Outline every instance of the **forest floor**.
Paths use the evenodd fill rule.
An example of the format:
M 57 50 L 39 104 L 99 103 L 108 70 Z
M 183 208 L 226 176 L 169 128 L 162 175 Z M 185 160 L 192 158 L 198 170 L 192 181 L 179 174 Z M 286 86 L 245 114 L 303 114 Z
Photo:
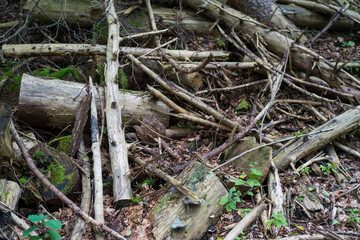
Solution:
M 326 160 L 317 162 L 318 168 L 312 167 L 298 175 L 290 168 L 280 172 L 281 185 L 286 198 L 285 203 L 287 226 L 275 227 L 265 236 L 260 219 L 254 222 L 241 237 L 245 239 L 259 239 L 311 234 L 324 230 L 339 232 L 360 232 L 353 223 L 360 222 L 360 193 L 356 190 L 337 199 L 336 197 L 360 184 L 360 159 L 336 148 L 342 167 L 352 177 L 345 189 L 340 186 L 332 173 L 339 166 L 328 165 Z M 104 206 L 105 224 L 129 239 L 152 239 L 152 214 L 171 187 L 166 182 L 142 169 L 132 172 L 132 183 L 133 200 L 127 206 L 117 209 L 113 202 L 108 144 L 105 136 L 101 151 L 103 160 Z M 211 129 L 179 118 L 171 117 L 170 126 L 193 130 L 189 135 L 178 139 L 167 139 L 167 144 L 182 158 L 176 159 L 165 152 L 161 154 L 157 143 L 150 144 L 140 140 L 134 143 L 141 149 L 137 154 L 145 161 L 149 161 L 160 155 L 162 156 L 153 164 L 175 177 L 200 155 L 208 152 L 223 142 L 229 137 L 228 133 L 215 129 Z M 52 72 L 66 67 L 79 67 L 86 76 L 91 74 L 90 57 L 83 56 L 75 58 L 58 59 L 54 58 L 37 57 L 28 62 L 24 59 L 7 59 L 0 64 L 0 77 L 18 65 L 6 86 L 1 89 L 0 100 L 10 104 L 12 108 L 14 119 L 17 120 L 17 106 L 20 83 L 16 77 L 38 70 L 50 68 Z M 324 123 L 302 104 L 277 102 L 269 111 L 269 119 L 265 117 L 263 135 L 275 139 L 307 133 Z M 269 102 L 270 94 L 258 94 L 265 88 L 262 84 L 242 90 L 226 91 L 201 95 L 202 99 L 208 104 L 229 118 L 240 123 L 245 128 L 259 111 L 255 102 L 259 102 L 264 106 Z M 310 48 L 330 61 L 353 62 L 360 63 L 360 28 L 356 25 L 352 32 L 341 33 L 337 32 L 324 33 Z M 89 43 L 106 44 L 106 37 L 92 40 L 93 30 L 77 28 L 65 28 L 58 25 L 42 25 L 40 27 L 30 24 L 26 31 L 5 41 L 1 38 L 0 46 L 7 44 L 45 43 L 50 41 L 45 35 L 39 33 L 38 27 L 61 43 Z M 232 53 L 229 61 L 241 61 L 244 56 L 221 36 L 194 36 L 177 26 L 162 36 L 162 43 L 178 37 L 176 42 L 167 47 L 172 49 L 205 50 L 224 50 Z M 204 79 L 204 84 L 199 90 L 223 87 L 235 86 L 267 78 L 265 76 L 250 70 L 228 71 L 213 70 Z M 41 213 L 49 215 L 64 223 L 60 233 L 64 240 L 70 238 L 76 215 L 68 206 L 59 206 L 55 209 L 41 203 L 37 206 L 29 206 L 20 200 L 17 211 L 24 220 L 28 215 Z M 224 210 L 217 223 L 209 227 L 208 231 L 201 239 L 221 239 L 231 230 L 228 226 L 241 220 L 245 212 L 256 205 L 253 196 L 246 196 L 241 203 L 237 203 L 236 210 Z M 128 82 L 126 87 L 130 90 L 147 91 L 146 84 L 158 87 L 154 81 L 138 69 L 132 67 L 125 56 L 120 56 L 120 65 L 125 64 L 124 70 Z M 150 26 L 146 18 L 139 17 L 139 13 L 148 14 L 138 9 L 126 17 L 119 14 L 124 30 L 122 34 L 137 33 L 147 31 Z M 69 134 L 61 130 L 35 129 L 20 120 L 16 122 L 16 128 L 25 133 L 31 131 L 37 132 L 38 139 L 47 143 L 55 139 Z M 20 2 L 0 0 L 0 23 L 22 19 Z M 301 204 L 302 192 L 300 182 L 316 193 L 324 208 L 309 213 Z M 275 99 L 314 100 L 286 85 L 282 85 Z M 355 131 L 337 140 L 360 152 L 360 134 Z M 154 43 L 150 36 L 142 39 L 126 42 L 127 46 L 142 47 L 147 44 L 149 48 Z M 343 105 L 341 100 L 329 104 L 335 116 L 351 108 L 347 104 Z M 225 172 L 238 178 L 241 173 L 231 164 L 221 169 Z M 82 239 L 94 239 L 93 227 L 88 226 Z M 216 166 L 222 163 L 223 154 L 208 160 L 211 165 Z M 169 98 L 185 108 L 195 109 L 168 93 Z M 347 70 L 355 76 L 360 77 L 360 66 Z M 316 109 L 330 120 L 330 114 L 320 106 Z M 10 36 L 14 30 L 0 30 L 0 36 Z M 317 155 L 320 150 L 307 156 L 298 166 Z M 81 201 L 80 190 L 73 199 L 79 206 Z M 307 37 L 313 36 L 317 31 L 304 31 Z M 267 182 L 260 187 L 262 192 L 267 192 Z M 138 169 L 136 163 L 130 163 L 130 169 Z M 18 226 L 14 229 L 20 236 L 23 232 Z M 131 128 L 126 128 L 126 134 L 135 131 Z M 66 80 L 74 81 L 73 76 L 68 76 Z M 360 236 L 353 236 L 347 239 L 359 239 Z M 214 117 L 206 116 L 208 120 L 214 121 Z M 335 217 L 331 214 L 337 209 Z M 97 24 L 106 28 L 106 24 Z M 200 218 L 198 224 L 203 224 Z M 273 147 L 274 153 L 278 149 Z M 100 83 L 99 77 L 96 82 Z

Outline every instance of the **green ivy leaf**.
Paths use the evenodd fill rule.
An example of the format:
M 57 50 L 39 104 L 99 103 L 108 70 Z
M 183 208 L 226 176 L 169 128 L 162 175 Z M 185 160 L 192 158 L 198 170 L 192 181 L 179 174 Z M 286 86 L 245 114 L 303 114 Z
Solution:
M 232 209 L 235 210 L 236 210 L 236 202 L 235 201 L 231 201 L 229 204 Z
M 53 229 L 55 229 L 60 230 L 62 226 L 62 223 L 60 221 L 53 219 L 49 219 L 51 220 L 46 221 L 44 224 L 49 227 Z
M 220 204 L 223 205 L 227 204 L 229 201 L 230 200 L 226 197 L 222 197 L 224 198 L 221 198 Z
M 231 204 L 227 204 L 226 206 L 226 210 L 229 212 L 233 210 L 232 209 L 230 205 Z
M 240 185 L 244 184 L 244 180 L 240 179 L 238 179 L 235 183 L 235 185 Z
M 246 193 L 250 196 L 254 196 L 253 192 L 249 191 Z
M 327 191 L 323 190 L 322 189 L 322 193 L 325 197 L 329 197 L 330 195 Z
M 341 223 L 337 220 L 335 218 L 332 223 L 334 225 L 339 224 Z
M 61 240 L 61 237 L 57 231 L 53 230 L 50 230 L 48 231 L 50 239 L 53 240 Z
M 29 220 L 34 223 L 40 222 L 48 218 L 48 216 L 44 216 L 43 214 L 38 214 L 40 215 L 30 215 L 28 216 L 28 220 Z
M 248 179 L 247 182 L 252 189 L 254 186 L 261 186 L 258 180 L 252 179 Z
M 305 196 L 300 196 L 296 199 L 299 201 L 303 201 L 305 198 Z
M 33 226 L 31 227 L 24 231 L 24 232 L 22 236 L 23 237 L 25 237 L 29 235 L 30 233 L 39 228 L 39 226 Z
M 251 172 L 258 176 L 263 176 L 263 173 L 260 171 L 254 168 L 251 168 Z

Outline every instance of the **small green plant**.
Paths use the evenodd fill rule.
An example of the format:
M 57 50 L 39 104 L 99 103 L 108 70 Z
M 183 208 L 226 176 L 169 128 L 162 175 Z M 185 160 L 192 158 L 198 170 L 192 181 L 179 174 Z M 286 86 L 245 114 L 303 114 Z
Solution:
M 38 214 L 40 215 L 29 215 L 28 218 L 32 223 L 37 224 L 24 231 L 22 237 L 25 237 L 35 230 L 39 229 L 41 231 L 40 232 L 39 236 L 33 236 L 29 239 L 32 240 L 50 239 L 53 240 L 60 240 L 61 238 L 57 230 L 61 230 L 62 224 L 60 221 L 53 219 L 45 220 L 50 216 L 46 216 L 42 214 Z
M 282 226 L 288 226 L 288 224 L 285 217 L 284 216 L 282 212 L 277 213 L 279 214 L 272 214 L 271 219 L 269 220 L 267 224 L 269 228 L 271 225 L 275 225 L 275 227 L 280 228 Z
M 309 130 L 306 129 L 299 132 L 295 133 L 294 132 L 294 136 L 299 136 L 309 133 Z
M 307 174 L 309 174 L 309 171 L 310 167 L 305 167 L 301 169 L 300 172 L 300 173 L 304 173 L 305 172 Z
M 337 165 L 334 163 L 328 163 L 325 165 L 319 165 L 320 168 L 325 175 L 327 175 L 331 173 L 331 172 L 336 173 L 338 172 L 336 171 Z
M 225 205 L 226 210 L 229 212 L 237 209 L 236 205 L 238 202 L 242 202 L 243 200 L 240 199 L 240 198 L 242 194 L 239 190 L 238 192 L 235 187 L 232 187 L 229 191 L 229 193 L 227 197 L 223 197 L 220 202 L 221 205 Z
M 351 41 L 346 42 L 342 42 L 342 45 L 341 43 L 342 47 L 351 47 L 355 46 L 355 42 L 350 40 Z
M 251 110 L 251 106 L 249 102 L 245 99 L 242 99 L 240 103 L 236 109 L 234 110 L 238 111 L 243 110 L 247 111 Z
M 349 213 L 350 211 L 348 222 L 356 222 L 354 223 L 360 224 L 360 214 L 358 209 L 354 208 L 352 209 L 348 209 Z
M 215 37 L 216 44 L 220 47 L 225 47 L 225 45 L 224 41 L 222 41 L 218 36 L 216 39 Z
M 142 198 L 143 197 L 139 196 L 135 199 L 133 195 L 131 193 L 131 199 L 133 203 L 138 204 L 142 202 Z
M 240 236 L 238 236 L 235 238 L 236 240 L 247 239 L 247 237 L 243 231 L 241 229 L 240 234 Z

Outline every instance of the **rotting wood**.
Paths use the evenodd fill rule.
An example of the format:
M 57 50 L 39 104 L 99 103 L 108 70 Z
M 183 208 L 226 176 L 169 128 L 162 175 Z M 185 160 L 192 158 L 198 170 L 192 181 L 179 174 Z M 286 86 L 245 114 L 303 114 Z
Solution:
M 358 122 L 360 119 L 360 106 L 349 110 L 340 115 L 339 115 L 313 130 L 312 132 L 315 132 L 325 130 L 330 130 L 316 135 L 306 136 L 300 139 L 283 150 L 274 157 L 273 160 L 277 168 L 283 170 L 287 168 L 291 163 L 295 164 L 299 160 L 308 154 L 324 146 L 336 138 L 347 133 L 348 132 L 358 128 Z
M 63 128 L 74 123 L 75 119 L 75 112 L 80 100 L 86 95 L 85 85 L 80 83 L 42 78 L 24 74 L 22 78 L 18 105 L 19 113 L 19 118 L 26 122 L 32 126 L 36 126 L 44 128 Z M 166 105 L 150 96 L 139 92 L 121 92 L 118 96 L 118 102 L 123 107 L 121 112 L 123 121 L 128 127 L 138 123 L 137 119 L 141 119 L 144 116 L 148 116 L 155 115 L 165 126 L 169 126 L 169 115 L 170 109 Z M 100 109 L 100 100 L 97 91 L 95 97 L 97 105 L 97 109 Z M 104 92 L 103 88 L 99 88 L 101 99 L 104 99 Z
M 101 230 L 106 232 L 116 239 L 127 240 L 118 233 L 107 226 L 103 224 L 98 222 L 91 217 L 87 214 L 73 202 L 60 191 L 50 183 L 50 182 L 38 169 L 34 163 L 28 151 L 19 136 L 14 126 L 13 122 L 11 122 L 10 127 L 11 132 L 16 142 L 21 150 L 24 157 L 29 168 L 42 183 L 48 188 L 60 199 L 78 214 L 88 222 L 93 225 L 99 227 Z
M 59 56 L 78 55 L 83 55 L 87 56 L 96 55 L 106 55 L 107 46 L 103 45 L 83 44 L 10 44 L 2 46 L 2 51 L 4 58 L 19 58 L 39 56 Z M 230 53 L 226 51 L 198 51 L 180 50 L 176 50 L 164 49 L 165 53 L 179 60 L 187 60 L 200 61 L 206 58 L 211 54 L 213 55 L 213 59 L 224 61 L 228 59 Z M 125 55 L 127 54 L 131 54 L 138 57 L 147 53 L 154 49 L 148 48 L 124 47 L 119 47 L 119 54 Z M 148 55 L 152 56 L 159 56 L 158 52 L 154 52 Z
M 2 102 L 0 102 L 0 161 L 4 161 L 9 162 L 14 158 L 14 153 L 11 142 L 10 127 L 11 115 L 11 110 L 10 106 Z
M 119 102 L 118 70 L 119 66 L 118 58 L 119 54 L 119 45 L 120 39 L 119 34 L 120 28 L 117 16 L 116 14 L 113 0 L 109 0 L 108 3 L 107 15 L 108 29 L 108 40 L 106 57 L 105 80 L 105 104 L 106 120 L 108 131 L 109 147 L 113 184 L 113 190 L 114 202 L 119 206 L 131 201 L 131 185 L 129 173 L 129 168 L 126 142 L 124 130 L 122 124 L 121 112 L 124 105 Z
M 89 213 L 91 202 L 91 180 L 89 176 L 90 176 L 90 164 L 85 154 L 86 152 L 84 141 L 85 140 L 81 139 L 79 149 L 79 155 L 82 160 L 85 164 L 83 166 L 85 173 L 82 174 L 82 186 L 81 203 L 80 208 L 87 214 Z M 83 232 L 85 232 L 86 222 L 81 217 L 77 216 L 71 236 L 70 240 L 77 240 L 82 238 Z
M 97 111 L 95 100 L 95 91 L 91 77 L 89 77 L 89 89 L 91 100 L 91 106 L 90 104 L 91 109 L 90 113 L 91 117 L 91 141 L 92 143 L 91 148 L 93 156 L 92 157 L 93 162 L 94 182 L 94 219 L 101 223 L 104 223 L 104 219 L 103 192 L 102 169 L 100 148 L 98 124 Z M 103 240 L 104 238 L 101 233 L 96 233 L 101 235 L 98 237 Z
M 220 199 L 228 194 L 228 192 L 218 178 L 204 165 L 194 161 L 183 172 L 178 178 L 183 180 L 185 187 L 189 189 L 201 199 L 204 201 L 199 205 L 184 204 L 186 197 L 179 195 L 179 192 L 169 193 L 163 197 L 164 201 L 162 205 L 157 204 L 153 211 L 154 216 L 153 229 L 152 231 L 156 239 L 166 239 L 167 236 L 170 239 L 200 239 L 207 230 L 210 225 L 214 225 L 222 213 L 225 206 L 220 205 Z M 179 218 L 188 225 L 184 228 L 175 230 L 171 229 L 172 224 L 176 218 Z M 198 224 L 200 220 L 202 224 Z
M 201 202 L 198 196 L 196 195 L 191 191 L 185 187 L 184 187 L 182 183 L 176 179 L 170 176 L 161 170 L 154 167 L 150 165 L 139 157 L 134 154 L 129 154 L 130 158 L 135 162 L 149 171 L 154 174 L 161 178 L 176 188 L 184 195 L 190 199 L 197 203 Z

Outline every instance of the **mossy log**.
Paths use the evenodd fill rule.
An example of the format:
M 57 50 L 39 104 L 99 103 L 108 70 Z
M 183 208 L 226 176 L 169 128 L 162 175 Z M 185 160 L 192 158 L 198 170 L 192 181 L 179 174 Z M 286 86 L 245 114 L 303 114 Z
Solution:
M 18 107 L 19 111 L 19 118 L 31 125 L 44 128 L 63 128 L 69 125 L 74 125 L 76 109 L 80 101 L 86 94 L 85 85 L 80 83 L 31 76 L 31 75 L 24 74 L 22 78 Z M 137 120 L 145 116 L 155 115 L 165 126 L 169 126 L 169 114 L 170 110 L 166 105 L 150 96 L 145 95 L 141 93 L 120 92 L 118 101 L 123 106 L 122 113 L 123 121 L 126 126 L 138 124 Z M 96 95 L 97 103 L 97 108 L 100 109 L 99 95 Z M 104 100 L 103 89 L 100 87 L 100 94 Z
M 185 177 L 184 184 L 185 187 L 190 190 L 202 200 L 201 205 L 188 205 L 183 202 L 187 198 L 179 192 L 174 192 L 163 197 L 158 206 L 154 208 L 154 213 L 153 232 L 155 239 L 201 239 L 204 234 L 206 233 L 209 226 L 216 223 L 223 210 L 223 206 L 220 203 L 221 198 L 226 196 L 228 192 L 217 177 L 205 166 L 197 162 L 193 162 L 183 173 L 187 173 L 187 177 L 183 175 L 178 178 Z M 172 225 L 177 218 L 187 224 L 184 228 L 178 229 L 172 229 Z
M 0 210 L 0 239 L 13 239 L 14 230 L 13 232 L 12 229 L 12 221 L 11 219 L 13 214 L 5 209 L 3 209 L 3 204 L 5 204 L 9 209 L 14 210 L 20 198 L 21 193 L 21 189 L 17 183 L 16 182 L 3 179 L 0 179 L 0 203 L 1 201 Z
M 13 157 L 14 159 L 14 152 L 12 148 L 10 132 L 10 127 L 11 117 L 12 115 L 10 106 L 4 103 L 0 102 L 0 162 L 4 161 L 9 162 Z
M 2 51 L 4 58 L 19 58 L 39 56 L 58 56 L 81 55 L 89 56 L 90 55 L 106 55 L 107 46 L 103 45 L 81 44 L 11 44 L 2 46 Z M 180 50 L 176 50 L 164 49 L 165 53 L 179 60 L 184 60 L 201 61 L 206 58 L 211 54 L 213 55 L 213 59 L 221 61 L 227 60 L 230 54 L 229 52 L 225 51 L 198 51 Z M 119 47 L 119 54 L 122 55 L 131 54 L 135 56 L 140 56 L 146 53 L 151 51 L 152 53 L 147 56 L 159 56 L 158 52 L 150 48 L 123 47 Z
M 32 17 L 38 21 L 45 24 L 54 23 L 54 21 L 59 21 L 64 20 L 68 25 L 85 27 L 90 28 L 102 11 L 101 6 L 97 1 L 89 0 L 68 0 L 64 1 L 54 0 L 41 0 L 36 7 L 32 13 Z M 23 8 L 25 11 L 29 11 L 34 5 L 34 1 L 28 0 Z
M 360 119 L 360 105 L 343 113 L 339 115 L 320 126 L 313 130 L 312 133 L 320 132 L 316 134 L 307 135 L 303 137 L 294 143 L 284 149 L 276 155 L 273 159 L 275 166 L 279 169 L 285 169 L 292 163 L 296 164 L 296 162 L 310 153 L 319 149 L 338 137 L 343 135 L 353 130 L 358 128 L 358 122 Z

